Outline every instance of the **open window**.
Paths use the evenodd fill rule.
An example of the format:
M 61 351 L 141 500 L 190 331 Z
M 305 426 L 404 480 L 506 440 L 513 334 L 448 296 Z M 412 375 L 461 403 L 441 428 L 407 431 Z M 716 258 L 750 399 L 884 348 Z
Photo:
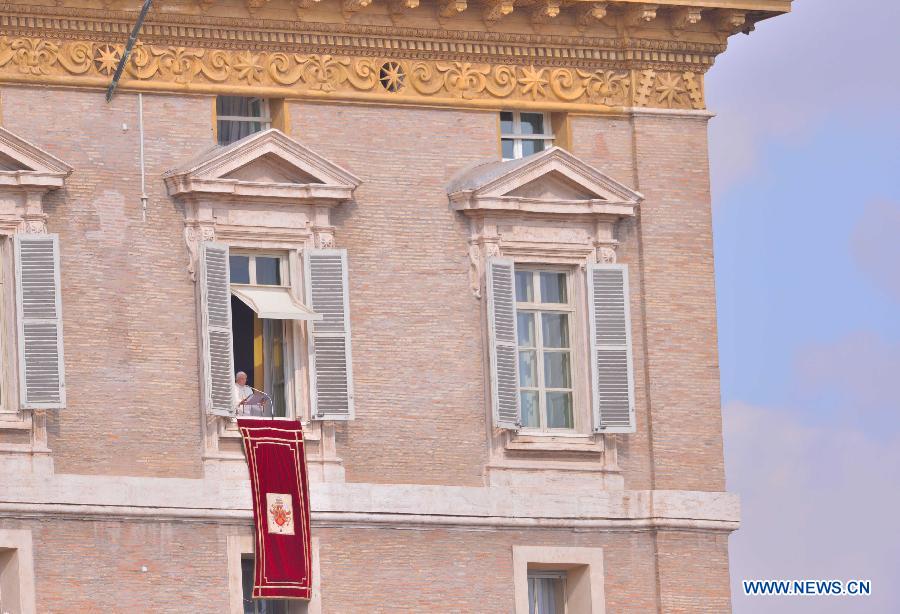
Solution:
M 201 355 L 204 408 L 208 414 L 233 417 L 237 412 L 237 402 L 250 396 L 238 391 L 234 377 L 239 370 L 246 374 L 248 384 L 270 399 L 274 415 L 304 419 L 345 420 L 353 417 L 352 364 L 350 353 L 349 300 L 346 250 L 335 249 L 329 210 L 350 199 L 360 180 L 274 128 L 216 148 L 163 175 L 170 195 L 184 203 L 186 241 L 190 257 L 188 269 L 199 286 Z M 271 415 L 263 409 L 250 409 L 250 415 Z
M 293 392 L 287 384 L 292 379 L 292 329 L 293 322 L 308 321 L 322 318 L 293 297 L 289 283 L 290 277 L 287 253 L 240 251 L 229 252 L 229 262 L 232 320 L 232 346 L 235 373 L 244 373 L 247 379 L 245 385 L 252 390 L 262 391 L 270 401 L 257 410 L 254 406 L 238 407 L 238 413 L 258 411 L 264 415 L 279 417 L 288 416 L 288 400 Z

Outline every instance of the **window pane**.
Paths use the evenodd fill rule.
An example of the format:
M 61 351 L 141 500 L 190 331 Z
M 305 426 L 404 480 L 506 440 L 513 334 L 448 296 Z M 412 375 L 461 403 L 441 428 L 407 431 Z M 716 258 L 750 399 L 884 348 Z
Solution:
M 534 314 L 527 312 L 517 312 L 517 322 L 518 344 L 521 347 L 535 347 L 535 335 Z
M 544 116 L 540 113 L 526 113 L 522 112 L 520 117 L 521 133 L 526 135 L 537 134 L 544 134 Z
M 519 385 L 522 387 L 537 387 L 537 369 L 536 352 L 532 350 L 519 352 L 519 362 L 520 380 Z
M 528 579 L 529 601 L 529 614 L 563 614 L 564 608 L 564 601 L 562 597 L 562 580 L 553 578 L 539 577 L 531 577 Z
M 513 159 L 515 156 L 515 144 L 514 140 L 510 139 L 502 139 L 501 143 L 502 147 L 502 157 L 505 159 Z
M 230 255 L 229 259 L 230 273 L 230 279 L 231 283 L 246 284 L 250 284 L 249 267 L 249 256 L 237 255 Z
M 566 285 L 567 275 L 564 273 L 548 272 L 540 272 L 541 303 L 567 303 L 568 299 L 567 294 L 567 283 Z
M 501 130 L 501 134 L 513 134 L 514 129 L 513 124 L 513 112 L 501 112 L 500 115 Z
M 281 285 L 280 270 L 280 258 L 274 257 L 263 257 L 259 256 L 255 258 L 256 282 L 257 285 Z
M 540 428 L 538 400 L 538 391 L 520 391 L 521 411 L 522 426 L 529 428 Z
M 516 301 L 521 302 L 534 302 L 533 273 L 530 271 L 515 271 L 516 293 Z
M 569 341 L 568 314 L 560 313 L 551 313 L 545 312 L 541 314 L 542 327 L 543 347 L 550 348 L 569 348 Z
M 570 356 L 569 352 L 544 352 L 544 384 L 546 388 L 571 388 L 571 373 Z
M 255 132 L 259 132 L 259 129 L 253 129 L 250 122 L 223 120 L 217 121 L 218 145 L 227 145 L 237 141 Z
M 574 428 L 572 409 L 572 392 L 546 392 L 546 406 L 547 424 L 548 428 L 565 428 L 569 429 Z
M 522 147 L 522 156 L 525 157 L 536 153 L 545 150 L 544 142 L 540 140 L 535 140 L 525 139 L 521 141 Z

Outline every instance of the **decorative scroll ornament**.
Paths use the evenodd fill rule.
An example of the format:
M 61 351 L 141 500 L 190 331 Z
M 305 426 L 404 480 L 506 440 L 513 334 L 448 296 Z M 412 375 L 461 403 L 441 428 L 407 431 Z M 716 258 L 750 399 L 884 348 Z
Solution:
M 191 280 L 196 282 L 196 265 L 199 255 L 199 246 L 200 242 L 215 241 L 215 231 L 214 227 L 206 225 L 200 225 L 195 222 L 186 224 L 184 230 L 184 236 L 189 254 L 188 270 Z
M 615 249 L 609 246 L 599 246 L 597 249 L 597 262 L 605 264 L 613 264 L 617 262 L 617 257 Z
M 704 109 L 702 74 L 692 72 L 539 66 L 416 59 L 361 57 L 240 50 L 225 50 L 136 44 L 122 80 L 123 86 L 138 88 L 145 82 L 169 83 L 175 91 L 189 85 L 193 91 L 217 91 L 224 86 L 253 93 L 261 87 L 284 88 L 293 95 L 331 95 L 337 98 L 389 99 L 394 96 L 457 104 L 453 101 L 523 101 L 547 104 L 573 104 L 602 107 L 657 107 L 671 109 Z M 35 38 L 0 37 L 0 81 L 54 80 L 89 85 L 105 84 L 121 56 L 123 45 L 82 42 L 56 42 Z M 388 61 L 397 74 L 404 74 L 403 87 L 387 88 L 380 82 L 380 73 Z

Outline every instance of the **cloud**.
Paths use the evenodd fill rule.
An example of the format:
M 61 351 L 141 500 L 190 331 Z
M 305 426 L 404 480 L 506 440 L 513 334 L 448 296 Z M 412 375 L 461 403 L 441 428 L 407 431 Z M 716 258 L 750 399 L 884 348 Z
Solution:
M 876 437 L 900 432 L 898 413 L 900 404 L 900 347 L 871 332 L 858 332 L 831 343 L 810 344 L 799 351 L 795 363 L 795 381 L 799 399 L 814 408 L 813 415 L 821 422 L 828 421 L 841 426 L 856 425 L 857 429 Z
M 900 302 L 900 205 L 893 202 L 881 201 L 870 203 L 865 209 L 851 236 L 851 247 L 853 256 L 858 266 L 867 277 L 894 299 Z
M 791 13 L 761 22 L 750 36 L 737 35 L 729 38 L 729 47 L 706 77 L 706 95 L 709 108 L 719 115 L 711 122 L 710 143 L 714 190 L 718 193 L 726 191 L 765 167 L 762 149 L 765 143 L 774 140 L 793 142 L 806 138 L 813 130 L 827 122 L 874 123 L 880 118 L 887 122 L 894 121 L 894 111 L 900 102 L 900 80 L 890 78 L 889 58 L 900 57 L 900 39 L 894 31 L 900 12 L 900 4 L 881 0 L 859 0 L 852 2 L 837 0 L 795 0 Z M 878 15 L 863 27 L 848 27 L 859 21 L 860 15 Z M 861 61 L 858 54 L 847 51 L 865 48 L 867 60 Z
M 896 570 L 900 568 L 900 531 L 895 519 L 900 500 L 897 478 L 900 473 L 900 437 L 882 441 L 856 429 L 832 425 L 808 426 L 796 420 L 797 408 L 769 408 L 730 402 L 724 410 L 726 451 L 729 489 L 742 495 L 742 528 L 730 538 L 734 612 L 785 614 L 900 611 L 900 588 L 896 581 Z M 869 579 L 872 583 L 871 597 L 746 597 L 741 588 L 741 579 Z

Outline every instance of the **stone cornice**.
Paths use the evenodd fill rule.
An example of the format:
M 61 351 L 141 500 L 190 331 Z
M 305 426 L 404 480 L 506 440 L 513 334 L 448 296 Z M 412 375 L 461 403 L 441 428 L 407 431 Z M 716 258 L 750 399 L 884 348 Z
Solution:
M 634 490 L 589 492 L 576 497 L 564 496 L 558 491 L 530 490 L 526 492 L 500 487 L 472 487 L 402 484 L 335 483 L 312 482 L 309 489 L 313 524 L 338 525 L 413 527 L 506 528 L 534 527 L 606 530 L 649 530 L 669 528 L 733 531 L 740 525 L 740 507 L 737 495 L 725 492 L 665 491 Z M 234 523 L 245 524 L 251 521 L 250 491 L 246 479 L 227 480 L 54 474 L 49 476 L 20 475 L 8 482 L 6 491 L 0 497 L 0 517 L 40 517 L 61 516 L 72 519 L 138 519 L 164 521 Z
M 150 14 L 119 86 L 124 90 L 250 94 L 259 96 L 499 108 L 504 107 L 580 110 L 590 112 L 637 107 L 672 109 L 704 109 L 703 74 L 712 64 L 738 20 L 703 23 L 703 29 L 672 13 L 662 27 L 648 28 L 641 20 L 628 27 L 623 7 L 615 9 L 615 21 L 589 28 L 512 27 L 495 31 L 469 22 L 452 29 L 428 17 L 409 25 L 380 23 L 377 15 L 366 23 L 330 20 L 331 12 L 316 13 L 317 21 L 223 17 L 207 14 L 190 14 L 164 8 Z M 106 88 L 136 14 L 132 11 L 0 4 L 0 82 Z M 724 9 L 708 9 L 712 17 Z

